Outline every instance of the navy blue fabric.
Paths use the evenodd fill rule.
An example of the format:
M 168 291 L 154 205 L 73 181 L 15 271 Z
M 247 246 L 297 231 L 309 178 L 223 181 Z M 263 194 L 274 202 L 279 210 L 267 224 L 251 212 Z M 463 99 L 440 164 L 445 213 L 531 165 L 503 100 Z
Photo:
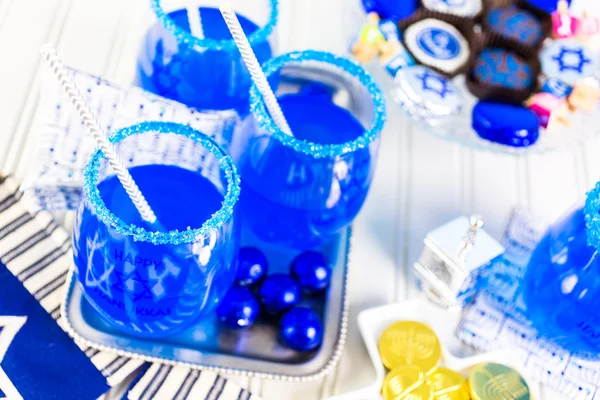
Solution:
M 1 362 L 0 367 L 24 399 L 42 399 L 46 400 L 73 399 L 81 400 L 96 399 L 109 390 L 106 380 L 85 355 L 34 298 L 8 270 L 4 264 L 0 263 L 0 317 L 10 316 L 27 317 L 25 324 L 17 332 Z M 5 396 L 0 391 L 0 399 Z

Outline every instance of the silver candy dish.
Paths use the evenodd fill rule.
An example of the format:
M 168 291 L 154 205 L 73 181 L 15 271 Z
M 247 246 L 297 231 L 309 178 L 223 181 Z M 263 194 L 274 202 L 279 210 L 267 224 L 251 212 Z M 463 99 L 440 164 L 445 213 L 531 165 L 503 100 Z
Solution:
M 349 303 L 347 293 L 347 283 L 351 251 L 351 230 L 349 227 L 334 240 L 320 249 L 333 266 L 331 285 L 326 294 L 315 296 L 304 296 L 301 304 L 309 305 L 322 316 L 324 324 L 324 339 L 320 348 L 308 353 L 297 352 L 285 347 L 278 339 L 277 323 L 266 319 L 257 321 L 253 327 L 245 330 L 232 330 L 221 325 L 214 315 L 210 315 L 182 333 L 163 339 L 146 339 L 133 337 L 116 330 L 105 321 L 86 300 L 72 269 L 68 278 L 68 287 L 63 309 L 67 331 L 79 342 L 99 350 L 114 352 L 120 355 L 155 362 L 185 366 L 196 369 L 208 369 L 222 373 L 288 381 L 308 381 L 324 376 L 337 364 L 344 346 L 346 335 Z M 269 260 L 269 272 L 288 272 L 290 263 L 296 254 L 263 243 L 257 244 L 256 239 L 246 238 L 243 245 L 256 245 L 264 251 Z

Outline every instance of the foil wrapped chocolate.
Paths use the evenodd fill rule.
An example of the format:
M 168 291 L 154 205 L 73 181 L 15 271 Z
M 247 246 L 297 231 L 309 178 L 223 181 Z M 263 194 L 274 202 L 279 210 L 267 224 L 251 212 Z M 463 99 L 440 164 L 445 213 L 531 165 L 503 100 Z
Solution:
M 394 99 L 406 113 L 416 120 L 424 120 L 430 123 L 440 121 L 458 115 L 462 108 L 464 100 L 460 91 L 450 79 L 424 66 L 414 66 L 401 69 L 397 72 L 391 92 Z
M 470 217 L 462 216 L 428 233 L 424 241 L 425 246 L 418 261 L 414 265 L 414 269 L 421 281 L 424 290 L 435 302 L 445 307 L 460 307 L 466 305 L 471 299 L 477 288 L 476 284 L 483 271 L 498 257 L 504 253 L 504 247 L 483 230 L 483 221 L 478 217 Z

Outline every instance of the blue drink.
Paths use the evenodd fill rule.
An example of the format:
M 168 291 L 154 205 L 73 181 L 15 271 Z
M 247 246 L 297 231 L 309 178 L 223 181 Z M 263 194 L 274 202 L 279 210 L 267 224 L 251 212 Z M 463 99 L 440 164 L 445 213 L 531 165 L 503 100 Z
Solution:
M 336 57 L 328 53 L 308 51 L 286 55 L 269 61 L 265 67 L 268 76 L 285 66 L 278 74 L 281 88 L 303 81 L 299 92 L 280 96 L 278 100 L 294 136 L 288 136 L 275 127 L 254 87 L 252 95 L 252 114 L 246 118 L 235 133 L 231 151 L 242 176 L 243 194 L 241 198 L 242 220 L 260 239 L 299 249 L 311 248 L 330 239 L 355 218 L 365 200 L 373 176 L 378 143 L 378 134 L 382 127 L 385 113 L 381 93 L 372 79 L 362 68 L 348 60 Z M 346 91 L 350 98 L 349 104 L 361 107 L 349 110 L 333 103 L 328 90 L 315 90 L 314 76 L 324 77 L 328 85 L 340 84 L 334 92 Z
M 152 4 L 159 20 L 147 33 L 138 60 L 138 84 L 149 91 L 200 109 L 247 109 L 251 78 L 234 43 L 218 8 L 204 7 L 199 8 L 205 38 L 200 39 L 191 35 L 185 8 L 166 13 L 163 9 L 160 0 L 152 0 Z M 272 57 L 272 49 L 268 39 L 274 28 L 277 16 L 277 0 L 262 0 L 271 7 L 268 22 L 263 28 L 242 15 L 237 14 L 242 27 L 253 47 L 258 59 L 261 64 Z
M 534 251 L 528 265 L 524 283 L 524 298 L 526 302 L 528 315 L 533 325 L 544 338 L 579 356 L 587 358 L 600 358 L 600 260 L 597 249 L 588 243 L 584 208 L 577 208 L 551 226 Z
M 123 331 L 140 336 L 155 337 L 169 335 L 185 329 L 216 306 L 231 286 L 236 272 L 235 256 L 237 252 L 238 234 L 234 221 L 232 208 L 239 189 L 234 168 L 230 160 L 213 141 L 190 128 L 175 124 L 144 123 L 116 133 L 117 149 L 124 160 L 128 156 L 130 173 L 156 214 L 160 227 L 160 233 L 143 220 L 118 180 L 99 153 L 95 153 L 86 169 L 85 193 L 78 212 L 74 234 L 74 258 L 79 280 L 87 299 L 105 319 Z

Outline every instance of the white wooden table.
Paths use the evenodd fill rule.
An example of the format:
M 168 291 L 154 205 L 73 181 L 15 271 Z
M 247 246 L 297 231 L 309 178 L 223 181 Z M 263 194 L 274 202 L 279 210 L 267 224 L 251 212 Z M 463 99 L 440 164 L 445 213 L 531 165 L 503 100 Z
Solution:
M 344 354 L 337 368 L 329 377 L 312 383 L 296 384 L 236 378 L 243 386 L 267 399 L 315 399 L 365 386 L 375 378 L 356 325 L 356 315 L 364 309 L 417 296 L 411 265 L 419 255 L 426 232 L 460 214 L 479 213 L 485 217 L 488 231 L 499 239 L 513 207 L 518 204 L 528 206 L 537 212 L 552 217 L 556 216 L 583 195 L 600 177 L 600 140 L 595 140 L 573 151 L 521 158 L 476 152 L 442 141 L 415 130 L 396 111 L 389 100 L 389 120 L 383 134 L 376 176 L 366 204 L 355 224 L 356 248 L 350 286 L 351 308 L 349 335 Z M 134 75 L 138 45 L 152 17 L 147 0 L 0 0 L 0 171 L 23 179 L 31 163 L 42 111 L 38 106 L 41 64 L 38 50 L 41 44 L 48 42 L 56 43 L 60 54 L 68 65 L 119 83 L 130 83 Z M 350 34 L 343 20 L 344 10 L 358 0 L 280 0 L 279 45 L 282 51 L 311 48 L 343 52 Z M 66 214 L 63 222 L 68 228 L 72 223 L 72 215 Z M 544 398 L 557 398 L 547 393 Z

